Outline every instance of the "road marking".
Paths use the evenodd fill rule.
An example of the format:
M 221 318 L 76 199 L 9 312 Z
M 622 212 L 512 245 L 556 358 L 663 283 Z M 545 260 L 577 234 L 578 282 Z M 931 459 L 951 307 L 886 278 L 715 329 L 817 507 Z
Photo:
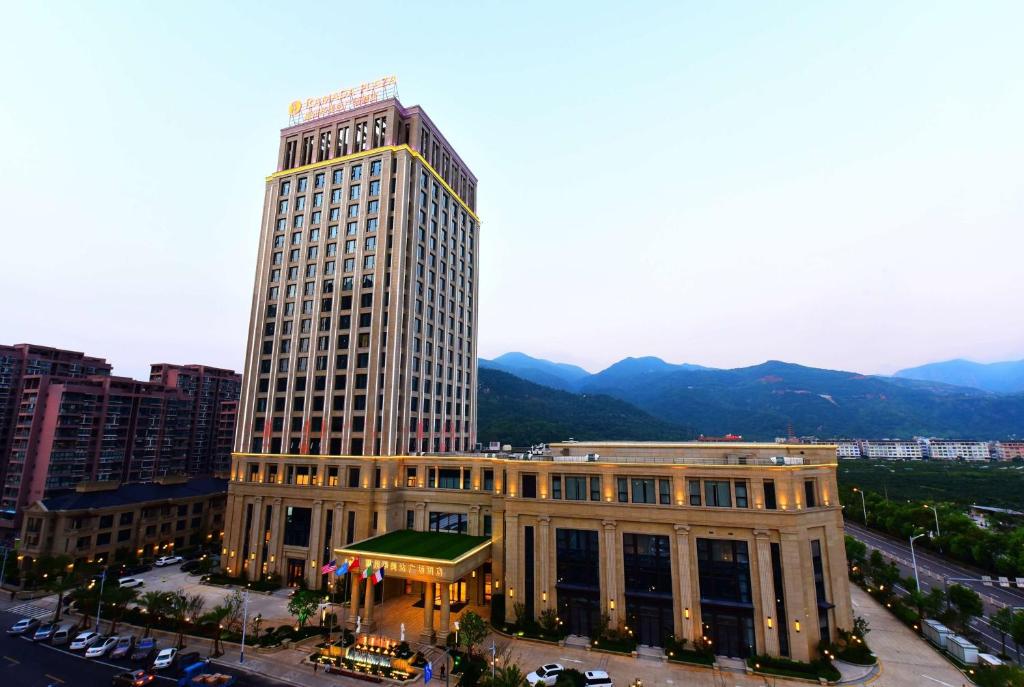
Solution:
M 65 681 L 57 677 L 50 674 L 44 674 L 44 677 L 56 682 L 61 683 L 63 684 Z
M 945 686 L 946 687 L 956 687 L 951 684 L 935 678 L 927 675 L 922 674 L 921 677 L 928 679 Z
M 559 660 L 576 663 L 581 663 L 584 661 L 574 659 L 570 659 L 566 657 L 559 657 Z
M 11 662 L 12 665 L 16 665 L 20 663 L 19 661 L 15 659 L 5 655 L 3 658 L 10 662 Z

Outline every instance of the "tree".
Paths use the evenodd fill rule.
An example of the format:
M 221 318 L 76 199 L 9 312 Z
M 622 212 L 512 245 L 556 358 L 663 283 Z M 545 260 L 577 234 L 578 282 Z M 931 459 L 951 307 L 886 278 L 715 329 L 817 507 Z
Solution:
M 527 687 L 528 684 L 525 676 L 517 665 L 511 663 L 508 663 L 495 669 L 493 680 L 488 675 L 484 683 L 490 687 Z
M 1006 636 L 1012 632 L 1014 617 L 1014 613 L 1011 607 L 1003 607 L 989 618 L 989 623 L 996 631 L 1000 633 L 1001 641 L 1001 655 L 1006 655 Z
M 139 599 L 141 607 L 144 612 L 146 619 L 144 638 L 150 635 L 151 627 L 156 620 L 170 611 L 172 594 L 168 592 L 152 591 L 147 591 Z
M 206 600 L 201 595 L 186 595 L 182 589 L 171 594 L 169 608 L 170 612 L 176 621 L 178 630 L 177 648 L 182 648 L 186 623 L 195 619 L 200 615 Z
M 947 590 L 947 598 L 950 609 L 953 613 L 959 630 L 963 632 L 967 631 L 971 619 L 981 615 L 984 609 L 980 595 L 971 589 L 955 583 Z
M 58 598 L 52 622 L 56 623 L 60 621 L 63 608 L 63 602 L 66 593 L 77 588 L 81 584 L 80 576 L 70 571 L 63 575 L 59 575 L 50 580 L 46 586 L 47 590 L 58 594 Z
M 481 616 L 472 611 L 466 611 L 460 616 L 458 637 L 461 645 L 465 646 L 469 656 L 473 657 L 474 647 L 482 641 L 486 637 L 488 630 L 486 623 Z
M 109 609 L 107 613 L 111 623 L 109 634 L 115 634 L 117 623 L 123 615 L 127 607 L 127 604 L 136 599 L 138 592 L 134 589 L 112 585 L 109 595 L 105 592 L 104 597 L 104 601 Z
M 202 621 L 210 626 L 211 635 L 214 641 L 213 652 L 214 657 L 221 656 L 223 653 L 220 642 L 224 626 L 224 620 L 232 611 L 228 604 L 219 604 L 202 616 Z
M 863 567 L 867 557 L 867 546 L 862 542 L 849 535 L 845 535 L 845 545 L 848 564 L 852 567 Z
M 1016 611 L 1013 615 L 1013 620 L 1011 624 L 1010 635 L 1014 642 L 1018 662 L 1019 664 L 1021 659 L 1020 650 L 1021 645 L 1024 644 L 1024 611 Z
M 307 620 L 317 609 L 320 602 L 320 598 L 319 594 L 311 590 L 305 589 L 297 589 L 289 601 L 287 607 L 288 612 L 298 620 L 300 627 L 304 627 Z

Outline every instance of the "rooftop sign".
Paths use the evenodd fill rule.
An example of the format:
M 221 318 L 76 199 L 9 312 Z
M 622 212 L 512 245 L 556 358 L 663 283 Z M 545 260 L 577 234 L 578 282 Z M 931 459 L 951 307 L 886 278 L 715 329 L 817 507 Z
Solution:
M 288 107 L 289 125 L 299 124 L 353 109 L 360 106 L 392 98 L 397 96 L 397 76 L 388 76 L 375 81 L 363 83 L 356 87 L 339 90 L 324 96 L 293 101 Z

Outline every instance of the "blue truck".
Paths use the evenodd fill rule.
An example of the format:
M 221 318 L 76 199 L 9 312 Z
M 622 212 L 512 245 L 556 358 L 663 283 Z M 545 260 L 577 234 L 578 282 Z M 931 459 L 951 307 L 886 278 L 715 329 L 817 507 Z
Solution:
M 230 687 L 237 682 L 238 677 L 217 671 L 215 666 L 208 660 L 194 662 L 183 669 L 182 674 L 177 683 L 178 687 Z

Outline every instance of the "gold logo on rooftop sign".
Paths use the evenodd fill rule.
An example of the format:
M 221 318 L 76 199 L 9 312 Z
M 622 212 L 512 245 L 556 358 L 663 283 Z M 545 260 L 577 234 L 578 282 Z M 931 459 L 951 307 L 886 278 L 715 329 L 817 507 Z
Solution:
M 397 96 L 397 76 L 388 76 L 377 80 L 361 84 L 356 87 L 339 90 L 324 96 L 293 101 L 288 107 L 289 123 L 292 125 L 317 119 L 349 110 L 367 104 L 381 101 Z

